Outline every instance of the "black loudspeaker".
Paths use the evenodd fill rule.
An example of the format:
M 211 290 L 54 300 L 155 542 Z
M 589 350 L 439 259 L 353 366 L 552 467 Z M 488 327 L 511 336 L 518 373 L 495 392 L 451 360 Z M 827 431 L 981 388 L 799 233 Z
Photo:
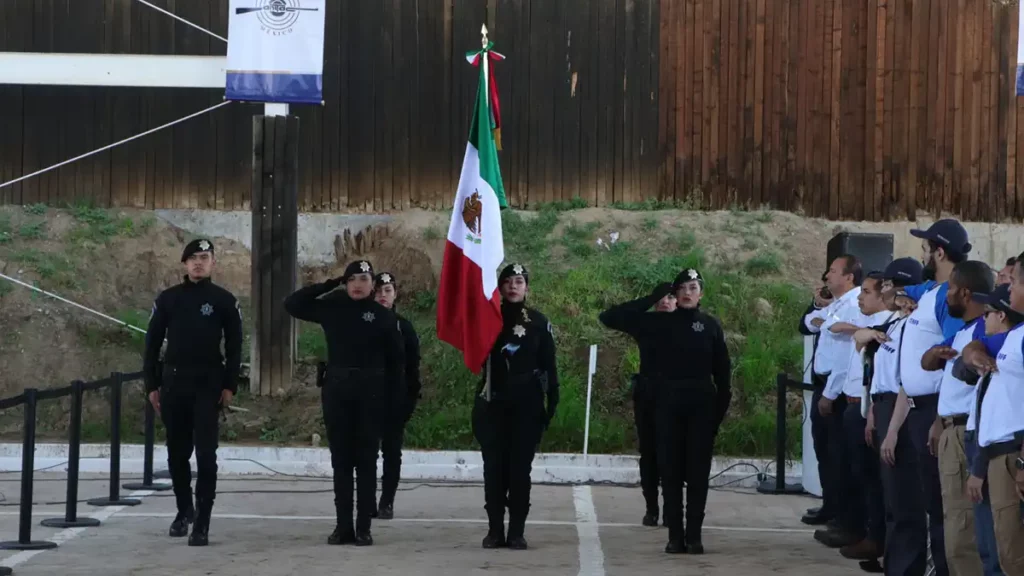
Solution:
M 893 261 L 894 239 L 892 234 L 843 232 L 834 236 L 827 244 L 827 266 L 831 264 L 836 258 L 844 254 L 851 254 L 860 259 L 865 276 L 874 271 L 882 271 Z

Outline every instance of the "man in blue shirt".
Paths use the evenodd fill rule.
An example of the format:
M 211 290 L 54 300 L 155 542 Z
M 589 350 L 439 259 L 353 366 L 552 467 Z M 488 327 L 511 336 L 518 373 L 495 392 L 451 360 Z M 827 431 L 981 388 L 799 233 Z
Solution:
M 907 527 L 908 533 L 890 534 L 890 549 L 886 551 L 887 573 L 923 575 L 926 562 L 929 535 L 936 576 L 949 576 L 945 552 L 942 502 L 937 458 L 930 451 L 928 439 L 933 429 L 941 430 L 941 421 L 938 417 L 938 402 L 942 373 L 923 370 L 921 363 L 924 354 L 931 348 L 957 333 L 964 325 L 963 319 L 952 317 L 947 303 L 948 281 L 955 265 L 965 260 L 971 248 L 966 230 L 956 220 L 944 219 L 936 222 L 926 230 L 913 230 L 912 235 L 921 239 L 926 278 L 930 276 L 930 280 L 921 285 L 909 287 L 904 291 L 918 305 L 907 321 L 901 340 L 899 371 L 900 383 L 898 400 L 881 448 L 883 462 L 894 467 L 893 479 L 906 490 L 913 486 L 921 492 L 928 518 L 928 534 L 919 531 L 916 518 L 907 518 L 908 522 L 898 524 Z M 896 451 L 898 433 L 906 423 L 913 450 Z M 918 510 L 900 510 L 904 514 L 918 516 Z M 910 461 L 896 463 L 897 455 Z

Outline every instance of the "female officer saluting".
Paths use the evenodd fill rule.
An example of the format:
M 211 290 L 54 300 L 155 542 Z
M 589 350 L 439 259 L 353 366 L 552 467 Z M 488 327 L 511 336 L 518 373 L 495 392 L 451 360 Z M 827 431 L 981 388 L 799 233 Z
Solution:
M 527 543 L 523 536 L 526 519 L 530 505 L 531 469 L 536 449 L 556 410 L 559 394 L 554 342 L 550 323 L 544 315 L 524 305 L 528 290 L 528 272 L 521 264 L 511 264 L 503 269 L 498 279 L 502 302 L 503 329 L 493 346 L 484 366 L 484 377 L 478 388 L 473 414 L 474 434 L 481 446 L 484 465 L 485 501 L 490 530 L 483 541 L 483 548 L 508 547 L 512 549 L 527 549 Z M 504 515 L 506 504 L 509 512 L 509 527 L 506 540 L 504 526 Z

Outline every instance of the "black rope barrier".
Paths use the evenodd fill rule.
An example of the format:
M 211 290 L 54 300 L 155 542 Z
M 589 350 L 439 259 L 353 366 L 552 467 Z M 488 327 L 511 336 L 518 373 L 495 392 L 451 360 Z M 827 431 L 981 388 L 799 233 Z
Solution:
M 77 511 L 80 448 L 84 384 L 80 381 L 74 381 L 71 386 L 71 403 L 68 446 L 68 462 L 66 508 L 65 516 L 61 518 L 53 518 L 45 519 L 40 523 L 44 526 L 58 528 L 81 527 L 91 527 L 100 525 L 100 520 L 90 517 L 78 518 Z
M 762 481 L 757 488 L 758 493 L 771 494 L 785 494 L 792 495 L 805 493 L 802 484 L 787 484 L 785 480 L 786 465 L 785 465 L 787 441 L 787 404 L 786 397 L 788 388 L 795 388 L 805 390 L 814 390 L 811 386 L 791 379 L 785 373 L 778 373 L 777 378 L 777 423 L 776 446 L 776 467 L 774 479 L 767 478 Z
M 24 412 L 21 481 L 21 493 L 19 521 L 19 532 L 17 541 L 0 542 L 0 549 L 9 550 L 43 550 L 56 548 L 58 544 L 48 541 L 33 541 L 31 537 L 33 494 L 33 484 L 36 416 L 38 397 L 38 390 L 34 388 L 27 388 L 23 393 L 25 405 Z
M 133 506 L 138 505 L 142 502 L 138 499 L 126 498 L 120 498 L 120 458 L 122 393 L 124 378 L 122 374 L 114 372 L 111 376 L 112 381 L 110 395 L 111 417 L 111 425 L 110 432 L 111 438 L 110 461 L 110 491 L 108 497 L 91 499 L 86 502 L 93 506 Z

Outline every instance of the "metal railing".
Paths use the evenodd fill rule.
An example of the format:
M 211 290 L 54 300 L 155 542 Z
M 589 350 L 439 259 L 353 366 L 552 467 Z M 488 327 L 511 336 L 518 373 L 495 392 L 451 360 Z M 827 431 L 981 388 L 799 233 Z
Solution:
M 37 408 L 40 402 L 71 396 L 71 405 L 69 414 L 66 509 L 64 517 L 44 519 L 40 525 L 54 528 L 87 527 L 100 526 L 100 520 L 89 517 L 79 517 L 77 508 L 83 403 L 85 393 L 109 388 L 110 421 L 109 494 L 105 497 L 91 499 L 86 502 L 93 506 L 134 506 L 140 504 L 142 500 L 122 497 L 120 480 L 122 399 L 124 384 L 143 379 L 142 372 L 126 374 L 115 372 L 105 379 L 87 383 L 76 381 L 63 388 L 41 390 L 30 387 L 17 396 L 0 400 L 0 411 L 24 406 L 24 414 L 18 539 L 13 541 L 0 542 L 0 550 L 44 550 L 56 548 L 58 543 L 32 539 L 32 519 Z M 124 484 L 123 489 L 161 491 L 171 489 L 170 485 L 153 483 L 153 456 L 155 433 L 155 410 L 147 398 L 145 405 L 144 434 L 144 465 L 142 482 Z M 0 576 L 12 573 L 10 569 L 0 566 Z

